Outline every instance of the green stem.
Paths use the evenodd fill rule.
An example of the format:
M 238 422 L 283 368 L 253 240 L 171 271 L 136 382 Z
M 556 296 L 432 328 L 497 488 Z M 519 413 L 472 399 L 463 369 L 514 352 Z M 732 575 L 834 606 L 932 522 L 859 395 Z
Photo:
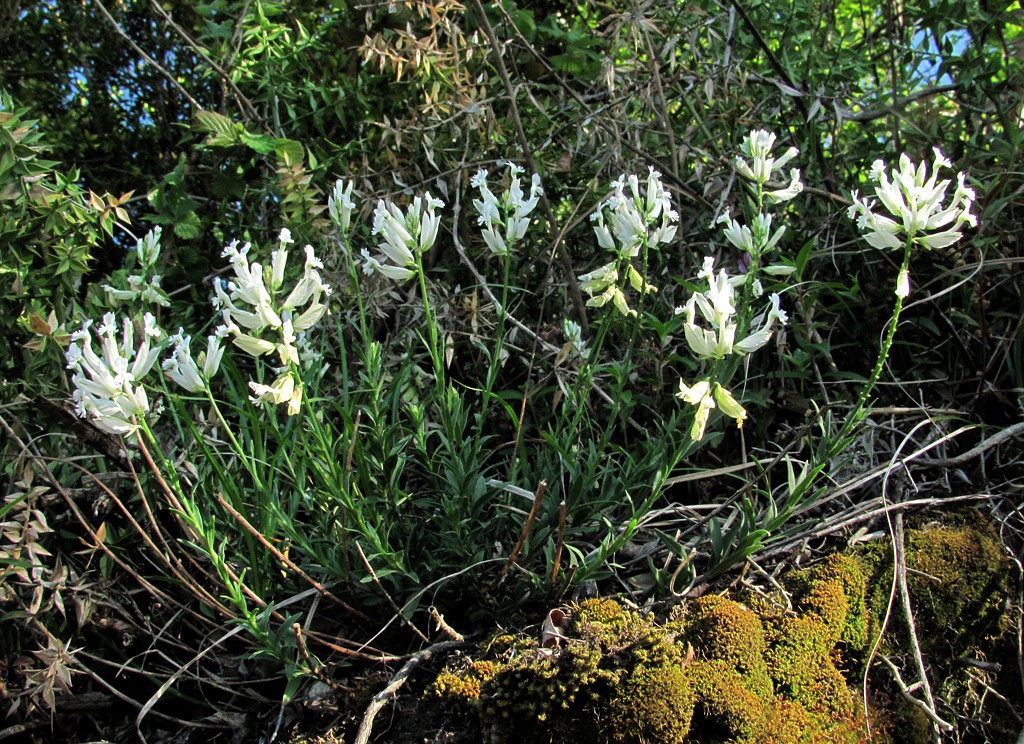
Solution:
M 261 492 L 263 491 L 263 485 L 258 473 L 228 424 L 208 386 L 205 391 L 207 398 L 216 417 L 224 429 L 232 448 L 243 464 L 253 481 L 254 486 Z
M 422 253 L 417 250 L 416 255 L 417 276 L 423 301 L 425 320 L 429 337 L 429 352 L 433 363 L 435 378 L 435 384 L 438 394 L 443 394 L 445 387 L 445 380 L 443 360 L 444 352 L 438 345 L 438 330 L 435 315 L 431 307 L 426 282 Z
M 508 315 L 507 308 L 511 258 L 507 255 L 503 257 L 504 261 L 503 281 L 500 305 L 498 312 L 499 318 L 495 348 L 491 358 L 482 397 L 479 418 L 480 423 L 476 428 L 475 445 L 478 445 L 483 431 L 485 418 L 501 363 L 501 353 L 503 348 L 504 332 Z
M 847 434 L 864 419 L 866 409 L 870 395 L 879 379 L 891 349 L 901 313 L 903 308 L 903 296 L 898 293 L 889 327 L 880 349 L 878 358 L 870 376 L 860 393 L 855 407 L 850 413 L 840 432 L 840 436 Z M 904 246 L 904 254 L 898 276 L 902 276 L 909 270 L 912 242 L 909 238 Z

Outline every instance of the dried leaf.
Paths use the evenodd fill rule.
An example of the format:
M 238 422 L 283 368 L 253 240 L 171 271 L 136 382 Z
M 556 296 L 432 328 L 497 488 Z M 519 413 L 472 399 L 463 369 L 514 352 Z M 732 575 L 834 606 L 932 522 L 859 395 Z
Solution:
M 542 624 L 541 635 L 541 648 L 548 649 L 558 647 L 565 637 L 563 631 L 567 628 L 569 617 L 567 613 L 561 609 L 555 608 L 550 611 Z

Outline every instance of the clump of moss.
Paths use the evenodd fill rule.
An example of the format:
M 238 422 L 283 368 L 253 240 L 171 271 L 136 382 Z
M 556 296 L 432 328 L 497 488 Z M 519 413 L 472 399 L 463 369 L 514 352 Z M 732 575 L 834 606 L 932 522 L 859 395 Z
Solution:
M 743 683 L 752 694 L 763 699 L 771 695 L 773 690 L 765 659 L 766 645 L 764 628 L 761 620 L 756 613 L 736 602 L 719 596 L 710 595 L 695 600 L 680 622 L 685 640 L 696 648 L 700 648 L 704 659 L 724 662 L 739 675 Z
M 793 572 L 787 576 L 787 586 L 796 609 L 803 614 L 816 616 L 829 628 L 839 631 L 834 641 L 844 644 L 848 650 L 860 653 L 866 650 L 868 639 L 868 616 L 866 610 L 867 581 L 863 563 L 855 557 L 842 554 L 833 554 L 811 569 Z
M 916 624 L 920 628 L 942 628 L 942 633 L 921 633 L 919 639 L 924 653 L 937 658 L 955 659 L 973 650 L 987 638 L 1000 633 L 999 623 L 1004 614 L 1004 604 L 1008 588 L 1009 564 L 996 531 L 975 512 L 967 512 L 952 524 L 930 525 L 907 530 L 905 539 L 908 582 Z M 889 545 L 873 545 L 863 551 L 863 556 L 872 568 L 871 614 L 878 622 L 886 613 L 892 583 L 892 553 Z
M 493 641 L 486 645 L 486 673 L 465 664 L 442 673 L 430 690 L 434 697 L 468 700 L 492 742 L 539 740 L 557 742 L 676 744 L 683 742 L 754 744 L 797 744 L 801 742 L 861 743 L 854 700 L 832 660 L 832 652 L 848 623 L 848 607 L 856 605 L 847 594 L 843 577 L 852 572 L 834 564 L 804 577 L 808 603 L 805 615 L 797 617 L 765 617 L 733 600 L 710 596 L 694 601 L 681 616 L 664 625 L 608 599 L 589 600 L 571 608 L 563 647 L 541 650 L 535 642 Z M 836 627 L 826 627 L 826 616 Z
M 466 704 L 478 700 L 480 694 L 481 684 L 493 678 L 498 671 L 498 667 L 493 661 L 474 661 L 458 672 L 447 670 L 439 674 L 428 687 L 427 694 L 448 701 Z
M 905 541 L 908 585 L 920 649 L 927 660 L 932 689 L 940 708 L 960 714 L 946 713 L 947 720 L 957 720 L 958 735 L 965 736 L 965 727 L 973 729 L 970 735 L 983 740 L 1010 740 L 1020 731 L 1008 705 L 987 692 L 991 687 L 1020 705 L 1020 688 L 1015 664 L 1005 664 L 999 673 L 981 670 L 964 663 L 964 659 L 1000 659 L 1016 657 L 1015 632 L 1010 628 L 1006 604 L 1009 594 L 1010 566 L 997 533 L 978 511 L 971 511 L 956 515 L 946 515 L 943 524 L 924 523 L 906 530 Z M 931 725 L 916 708 L 904 701 L 884 672 L 871 676 L 879 699 L 887 702 L 880 711 L 895 743 L 929 741 Z M 873 637 L 878 633 L 889 606 L 893 575 L 892 545 L 876 542 L 857 551 L 869 574 L 868 605 Z M 884 652 L 906 648 L 907 628 L 899 602 L 891 613 L 881 647 Z

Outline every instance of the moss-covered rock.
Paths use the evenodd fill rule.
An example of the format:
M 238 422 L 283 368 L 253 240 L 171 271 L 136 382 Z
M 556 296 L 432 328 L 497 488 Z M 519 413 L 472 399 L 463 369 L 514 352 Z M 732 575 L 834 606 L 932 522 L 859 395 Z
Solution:
M 607 599 L 589 600 L 569 608 L 565 643 L 557 649 L 541 649 L 535 641 L 494 640 L 483 646 L 484 658 L 473 663 L 457 662 L 441 673 L 428 690 L 429 696 L 474 712 L 490 742 L 594 742 L 679 744 L 683 742 L 751 744 L 814 742 L 848 744 L 862 741 L 856 703 L 831 658 L 848 623 L 848 608 L 857 605 L 843 580 L 851 571 L 830 562 L 826 568 L 802 576 L 808 608 L 804 616 L 764 616 L 731 599 L 709 596 L 696 600 L 670 622 L 662 623 Z
M 1008 704 L 988 692 L 991 687 L 1018 707 L 1022 703 L 1017 663 L 1003 661 L 1017 657 L 1015 633 L 1007 607 L 1012 573 L 998 534 L 979 512 L 971 511 L 945 516 L 942 524 L 923 522 L 906 530 L 905 541 L 908 584 L 920 648 L 926 660 L 932 690 L 941 714 L 958 724 L 956 736 L 963 740 L 1009 741 L 1017 736 L 1020 727 Z M 880 727 L 888 730 L 894 744 L 913 744 L 931 740 L 931 724 L 919 709 L 904 700 L 886 672 L 872 673 Z M 887 613 L 893 586 L 893 559 L 891 543 L 881 542 L 862 547 L 856 554 L 865 567 L 869 588 L 867 599 L 872 639 L 876 636 Z M 890 614 L 880 649 L 883 653 L 898 654 L 907 648 L 907 628 L 899 601 Z M 974 666 L 972 660 L 1004 662 L 999 670 Z
M 892 578 L 891 546 L 881 544 L 860 549 L 855 555 L 835 555 L 784 578 L 792 609 L 771 600 L 749 597 L 746 605 L 720 596 L 706 596 L 681 606 L 666 623 L 609 599 L 593 599 L 565 609 L 571 621 L 559 627 L 566 637 L 559 648 L 542 650 L 536 640 L 505 635 L 482 644 L 477 661 L 456 660 L 430 685 L 427 698 L 456 706 L 479 722 L 485 739 L 492 742 L 576 742 L 656 744 L 856 744 L 867 741 L 864 711 L 843 672 L 858 680 L 888 602 Z M 966 669 L 963 658 L 995 659 L 1008 638 L 1005 607 L 1008 566 L 996 533 L 970 516 L 955 523 L 907 530 L 907 561 L 918 628 L 942 628 L 942 633 L 919 633 L 937 695 L 953 701 L 978 696 L 970 684 L 978 668 Z M 916 744 L 916 735 L 930 736 L 930 725 L 919 726 L 920 710 L 908 708 L 882 671 L 873 673 L 872 740 L 889 744 Z M 899 650 L 906 629 L 893 619 L 881 648 Z M 986 732 L 1014 732 L 990 716 Z

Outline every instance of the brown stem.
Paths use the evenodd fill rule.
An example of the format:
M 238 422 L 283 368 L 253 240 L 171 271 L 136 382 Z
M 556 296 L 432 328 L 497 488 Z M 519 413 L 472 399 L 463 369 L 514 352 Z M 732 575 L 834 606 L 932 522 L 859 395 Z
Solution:
M 534 495 L 533 504 L 526 520 L 523 526 L 520 536 L 509 557 L 498 576 L 498 582 L 505 576 L 515 562 L 519 555 L 531 530 L 540 508 L 541 503 L 547 487 L 547 481 L 542 480 L 538 485 L 537 489 Z
M 344 609 L 348 613 L 365 620 L 369 620 L 368 616 L 337 597 L 319 582 L 311 577 L 301 568 L 275 546 L 250 523 L 246 518 L 227 502 L 227 501 L 219 491 L 216 496 L 218 503 L 247 531 L 269 552 L 277 559 L 325 597 Z

